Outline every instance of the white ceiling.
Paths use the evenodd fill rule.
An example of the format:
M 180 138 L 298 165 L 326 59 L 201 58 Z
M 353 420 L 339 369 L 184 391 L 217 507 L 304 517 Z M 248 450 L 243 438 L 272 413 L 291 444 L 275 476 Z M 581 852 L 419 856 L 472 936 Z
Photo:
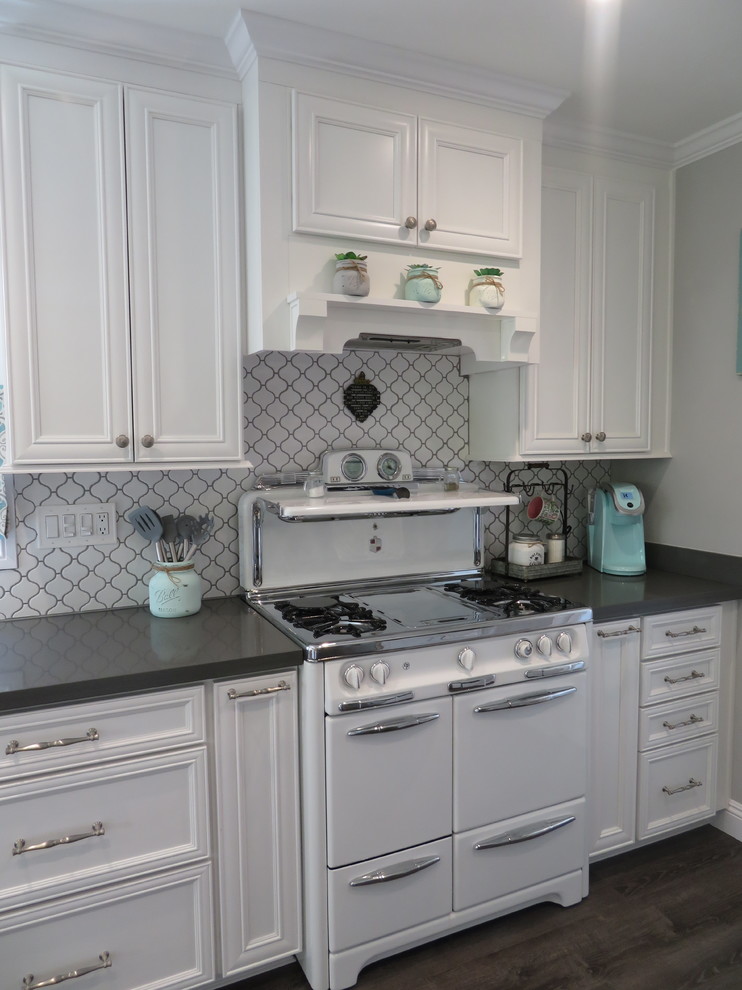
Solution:
M 251 0 L 243 5 L 237 0 L 75 0 L 77 6 L 223 39 L 240 6 L 263 13 L 484 68 L 569 90 L 571 95 L 553 115 L 560 122 L 602 128 L 674 145 L 742 113 L 742 3 L 738 0 Z

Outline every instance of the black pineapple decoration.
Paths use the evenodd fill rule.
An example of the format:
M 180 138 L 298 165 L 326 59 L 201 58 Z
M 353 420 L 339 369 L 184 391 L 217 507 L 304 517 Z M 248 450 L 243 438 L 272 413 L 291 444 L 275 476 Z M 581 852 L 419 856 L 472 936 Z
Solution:
M 348 409 L 358 422 L 364 422 L 380 404 L 381 396 L 379 391 L 366 377 L 364 372 L 360 372 L 351 384 L 344 389 L 344 406 Z

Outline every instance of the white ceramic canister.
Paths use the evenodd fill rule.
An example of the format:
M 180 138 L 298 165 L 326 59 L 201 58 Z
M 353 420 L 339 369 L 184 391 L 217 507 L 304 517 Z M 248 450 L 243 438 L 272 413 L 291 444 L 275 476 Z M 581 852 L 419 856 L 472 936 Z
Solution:
M 406 300 L 436 303 L 440 301 L 442 288 L 442 284 L 438 276 L 439 269 L 430 267 L 424 268 L 412 264 L 408 269 L 404 289 L 404 296 Z
M 471 280 L 469 289 L 468 306 L 481 306 L 493 311 L 498 311 L 504 307 L 504 287 L 500 278 L 496 276 L 478 276 Z
M 508 562 L 527 566 L 544 563 L 544 546 L 542 542 L 532 535 L 523 534 L 512 537 L 508 547 Z
M 177 562 L 171 563 L 159 562 L 152 565 L 155 572 L 149 582 L 149 607 L 152 614 L 159 617 L 181 617 L 197 613 L 201 609 L 202 585 L 200 577 L 195 571 L 193 562 Z
M 565 557 L 565 538 L 563 533 L 552 533 L 547 535 L 547 539 L 546 543 L 547 549 L 547 563 L 558 563 L 564 561 Z
M 336 260 L 336 270 L 334 275 L 332 288 L 334 293 L 358 296 L 365 296 L 369 294 L 370 282 L 367 270 L 367 261 L 355 259 Z

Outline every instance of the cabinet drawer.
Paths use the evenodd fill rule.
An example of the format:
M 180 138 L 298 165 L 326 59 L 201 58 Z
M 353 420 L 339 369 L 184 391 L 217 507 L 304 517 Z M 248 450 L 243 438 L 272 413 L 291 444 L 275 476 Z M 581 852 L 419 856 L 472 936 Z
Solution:
M 639 761 L 638 839 L 664 832 L 682 824 L 710 817 L 715 811 L 717 752 L 717 737 L 713 735 L 701 740 L 678 744 L 642 754 Z
M 330 951 L 337 952 L 447 915 L 451 910 L 451 840 L 447 838 L 328 872 Z M 375 871 L 383 871 L 384 875 L 399 873 L 396 878 L 374 880 Z
M 82 896 L 60 900 L 31 909 L 11 912 L 0 919 L 0 955 L 2 959 L 3 987 L 22 989 L 24 978 L 33 973 L 32 985 L 99 964 L 99 955 L 109 953 L 110 967 L 90 972 L 79 982 L 81 990 L 126 990 L 160 987 L 176 990 L 199 986 L 214 980 L 213 934 L 211 928 L 211 882 L 208 864 L 175 872 L 138 882 L 118 885 Z
M 721 629 L 721 606 L 711 606 L 706 608 L 667 613 L 647 617 L 643 620 L 642 635 L 642 658 L 651 658 L 719 645 Z
M 678 697 L 686 697 L 706 692 L 718 688 L 720 650 L 716 649 L 698 653 L 688 654 L 678 658 L 648 662 L 642 662 L 640 673 L 640 705 L 644 706 Z
M 463 833 L 454 838 L 454 910 L 462 910 L 506 895 L 524 888 L 582 868 L 587 855 L 586 842 L 585 801 L 580 800 Z
M 0 787 L 0 907 L 4 907 L 62 893 L 73 893 L 88 887 L 156 868 L 181 865 L 190 860 L 208 855 L 206 750 L 193 750 L 42 777 L 34 777 Z
M 0 780 L 20 775 L 130 755 L 139 755 L 179 745 L 195 745 L 204 742 L 204 708 L 202 687 L 193 687 L 164 692 L 119 698 L 11 715 L 0 718 Z
M 644 750 L 705 735 L 718 730 L 718 695 L 715 691 L 675 702 L 669 705 L 658 705 L 640 711 L 639 732 L 639 750 Z

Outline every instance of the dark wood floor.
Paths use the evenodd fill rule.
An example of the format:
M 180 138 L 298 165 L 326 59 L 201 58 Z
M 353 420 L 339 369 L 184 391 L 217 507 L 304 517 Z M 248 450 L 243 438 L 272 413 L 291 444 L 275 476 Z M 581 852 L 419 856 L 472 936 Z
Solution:
M 709 825 L 685 834 L 594 865 L 591 870 L 591 894 L 581 904 L 567 909 L 552 905 L 540 905 L 370 965 L 360 972 L 357 990 L 621 990 L 742 990 L 742 844 Z M 233 990 L 305 990 L 309 987 L 298 965 L 294 964 L 239 983 Z

